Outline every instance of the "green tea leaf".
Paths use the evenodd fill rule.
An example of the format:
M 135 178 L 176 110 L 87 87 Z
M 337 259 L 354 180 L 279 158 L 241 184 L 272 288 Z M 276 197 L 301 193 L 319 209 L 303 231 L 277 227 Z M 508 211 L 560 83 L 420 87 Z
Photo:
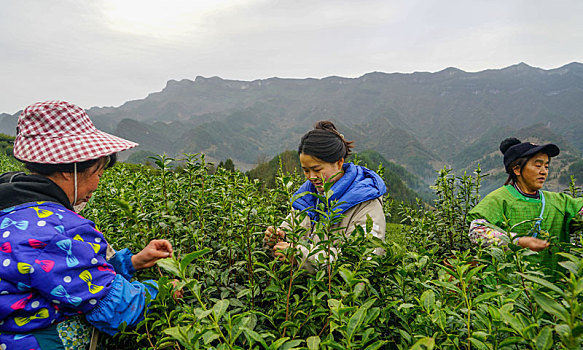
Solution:
M 512 336 L 505 339 L 501 342 L 499 344 L 499 348 L 502 348 L 508 345 L 518 344 L 523 343 L 524 339 L 521 337 Z
M 580 264 L 575 264 L 574 262 L 570 261 L 561 261 L 563 262 L 559 262 L 558 264 L 571 272 L 572 274 L 577 275 L 579 270 Z
M 435 293 L 431 290 L 427 290 L 421 295 L 420 300 L 423 307 L 426 311 L 429 311 L 433 309 L 435 305 Z
M 169 258 L 165 259 L 157 260 L 156 264 L 164 270 L 171 273 L 172 274 L 176 277 L 180 278 L 181 277 L 180 270 L 180 266 L 178 261 L 174 258 Z
M 401 305 L 400 303 L 397 309 L 399 310 L 408 308 L 412 308 L 416 306 L 416 305 L 408 303 L 402 303 Z
M 291 338 L 287 337 L 284 337 L 279 339 L 278 339 L 272 343 L 268 349 L 271 350 L 277 350 L 289 339 Z
M 214 330 L 207 330 L 202 336 L 204 343 L 205 344 L 207 345 L 213 341 L 219 338 L 221 336 Z
M 364 282 L 360 282 L 355 284 L 353 291 L 354 295 L 353 300 L 357 300 L 358 298 L 362 293 L 365 289 L 365 284 Z
M 558 287 L 551 282 L 548 281 L 539 277 L 520 273 L 517 273 L 526 279 L 532 282 L 539 284 L 548 288 L 558 293 L 562 296 L 564 296 L 564 292 Z
M 358 309 L 355 313 L 350 319 L 348 323 L 346 331 L 348 336 L 348 340 L 350 341 L 352 340 L 354 335 L 358 328 L 365 318 L 369 303 L 368 303 L 358 308 Z
M 306 343 L 307 341 L 307 346 L 309 350 L 319 350 L 321 340 L 320 339 L 318 336 L 312 336 L 308 338 L 307 337 Z
M 470 337 L 469 339 L 470 341 L 477 349 L 482 350 L 491 350 L 491 347 L 488 346 L 484 343 L 476 338 Z
M 268 347 L 265 341 L 261 336 L 260 334 L 248 328 L 243 328 L 243 332 L 250 338 L 259 343 L 263 346 L 264 349 L 267 349 Z
M 380 340 L 366 347 L 365 350 L 377 350 L 384 346 L 387 342 L 388 341 L 382 341 Z
M 565 322 L 569 322 L 569 318 L 570 316 L 568 311 L 561 305 L 552 298 L 545 293 L 532 290 L 531 294 L 537 303 L 547 312 L 557 317 Z
M 215 318 L 217 322 L 220 320 L 227 309 L 229 305 L 229 300 L 224 299 L 217 302 L 213 307 L 213 311 Z
M 206 247 L 201 250 L 195 251 L 186 255 L 181 259 L 180 264 L 180 270 L 183 274 L 184 273 L 187 266 L 194 260 L 212 251 L 210 248 Z
M 295 340 L 291 340 L 285 343 L 281 346 L 281 350 L 290 350 L 295 349 L 296 346 L 300 345 L 303 341 L 304 340 L 297 339 Z
M 504 322 L 508 323 L 514 330 L 520 334 L 522 333 L 523 327 L 522 323 L 514 316 L 510 313 L 511 309 L 502 307 L 500 310 L 500 313 Z
M 477 304 L 483 301 L 490 299 L 494 297 L 500 296 L 500 293 L 498 292 L 487 292 L 489 293 L 484 293 L 479 295 L 479 296 L 474 299 L 474 303 Z
M 366 233 L 370 233 L 372 231 L 373 225 L 373 221 L 370 215 L 367 212 L 366 217 Z
M 435 339 L 431 337 L 425 337 L 423 338 L 418 340 L 410 349 L 411 350 L 431 350 L 434 348 L 435 344 Z
M 552 345 L 553 345 L 552 332 L 551 328 L 549 326 L 545 326 L 547 327 L 542 328 L 536 338 L 534 339 L 537 350 L 546 350 L 551 349 Z
M 188 330 L 189 326 L 178 326 L 169 328 L 163 330 L 165 334 L 169 335 L 173 338 L 179 341 L 182 345 L 186 347 L 190 347 L 190 342 L 186 335 Z

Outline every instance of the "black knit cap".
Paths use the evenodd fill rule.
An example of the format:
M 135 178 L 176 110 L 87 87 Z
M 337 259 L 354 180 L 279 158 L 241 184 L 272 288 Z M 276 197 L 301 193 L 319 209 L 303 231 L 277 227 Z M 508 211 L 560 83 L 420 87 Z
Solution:
M 504 156 L 504 164 L 507 174 L 510 171 L 509 167 L 511 163 L 520 158 L 530 156 L 540 152 L 546 153 L 549 157 L 556 157 L 560 152 L 559 148 L 554 144 L 537 145 L 527 142 L 522 142 L 515 138 L 507 138 L 500 143 L 500 150 Z

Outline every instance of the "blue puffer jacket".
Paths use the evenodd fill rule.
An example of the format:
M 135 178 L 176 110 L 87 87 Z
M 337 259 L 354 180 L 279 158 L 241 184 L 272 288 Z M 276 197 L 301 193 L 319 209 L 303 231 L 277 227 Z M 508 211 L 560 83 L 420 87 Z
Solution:
M 342 213 L 351 208 L 363 202 L 383 196 L 387 191 L 385 183 L 378 174 L 367 168 L 349 163 L 343 164 L 344 175 L 332 185 L 331 189 L 333 194 L 330 200 L 340 203 L 336 207 Z M 295 210 L 302 210 L 310 208 L 315 208 L 319 201 L 313 194 L 307 194 L 295 200 L 292 205 Z M 296 191 L 295 195 L 305 192 L 315 193 L 317 188 L 308 180 Z M 318 221 L 318 214 L 313 210 L 309 210 L 308 213 L 312 221 Z
M 4 344 L 6 348 L 22 349 L 39 348 L 34 338 L 25 335 L 61 322 L 72 316 L 83 314 L 89 322 L 105 333 L 115 334 L 119 325 L 124 321 L 130 326 L 139 323 L 143 318 L 147 292 L 154 299 L 158 293 L 155 283 L 145 284 L 138 282 L 129 282 L 135 272 L 131 260 L 132 253 L 126 249 L 119 251 L 107 262 L 106 255 L 107 243 L 102 233 L 96 230 L 94 223 L 72 211 L 69 203 L 61 189 L 49 180 L 40 176 L 22 175 L 10 175 L 10 182 L 3 181 L 5 176 L 0 177 L 0 276 L 0 344 Z M 25 203 L 9 207 L 5 206 L 7 201 L 14 205 L 14 198 L 19 196 Z M 36 197 L 44 201 L 29 201 Z

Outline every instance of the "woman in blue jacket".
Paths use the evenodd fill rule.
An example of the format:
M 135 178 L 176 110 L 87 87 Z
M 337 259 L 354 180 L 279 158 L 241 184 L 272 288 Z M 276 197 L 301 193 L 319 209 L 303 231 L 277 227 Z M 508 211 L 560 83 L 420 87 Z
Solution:
M 372 235 L 384 240 L 386 223 L 382 203 L 382 197 L 386 192 L 386 186 L 380 176 L 373 171 L 361 166 L 345 162 L 346 157 L 350 154 L 354 142 L 345 140 L 344 136 L 338 132 L 334 124 L 329 121 L 321 121 L 316 123 L 314 129 L 305 134 L 301 139 L 298 149 L 301 166 L 307 180 L 295 194 L 306 192 L 314 193 L 323 191 L 324 182 L 333 182 L 332 188 L 333 193 L 331 200 L 340 204 L 336 207 L 343 216 L 341 222 L 335 224 L 331 229 L 342 228 L 349 234 L 358 226 L 366 227 L 367 215 L 373 220 Z M 316 196 L 309 194 L 296 199 L 292 204 L 294 210 L 298 211 L 307 210 L 307 216 L 300 225 L 306 230 L 305 241 L 310 243 L 297 246 L 303 256 L 301 265 L 310 271 L 314 270 L 314 262 L 317 258 L 317 254 L 313 254 L 313 250 L 319 240 L 318 236 L 313 234 L 314 225 L 320 218 L 315 210 L 318 200 Z M 281 251 L 291 246 L 285 239 L 285 230 L 291 229 L 287 219 L 277 230 L 270 226 L 265 233 L 265 241 L 277 257 L 282 255 Z M 334 255 L 339 254 L 338 250 L 333 248 Z M 376 253 L 381 254 L 382 250 L 377 248 Z
M 169 257 L 172 252 L 172 245 L 166 240 L 153 240 L 140 252 L 134 255 L 127 249 L 116 252 L 108 245 L 102 233 L 96 230 L 94 223 L 76 213 L 92 196 L 104 171 L 115 163 L 116 153 L 136 146 L 137 144 L 97 130 L 83 109 L 64 101 L 49 101 L 29 106 L 20 114 L 13 155 L 25 164 L 30 173 L 7 173 L 0 176 L 0 349 L 84 349 L 88 347 L 92 332 L 91 325 L 112 336 L 124 321 L 129 326 L 135 325 L 143 319 L 147 297 L 156 298 L 157 286 L 152 280 L 148 283 L 129 282 L 136 270 L 152 266 L 159 259 Z

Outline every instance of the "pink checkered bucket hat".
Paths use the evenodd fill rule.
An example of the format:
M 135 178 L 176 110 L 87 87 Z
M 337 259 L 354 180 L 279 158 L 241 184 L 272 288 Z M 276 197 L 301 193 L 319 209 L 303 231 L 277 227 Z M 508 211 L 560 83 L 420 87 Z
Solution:
M 101 131 L 97 129 L 82 108 L 64 101 L 47 101 L 34 104 L 24 109 L 18 120 L 18 132 L 14 145 L 13 154 L 17 159 L 26 162 L 49 164 L 76 163 L 98 158 L 138 146 L 138 144 Z

